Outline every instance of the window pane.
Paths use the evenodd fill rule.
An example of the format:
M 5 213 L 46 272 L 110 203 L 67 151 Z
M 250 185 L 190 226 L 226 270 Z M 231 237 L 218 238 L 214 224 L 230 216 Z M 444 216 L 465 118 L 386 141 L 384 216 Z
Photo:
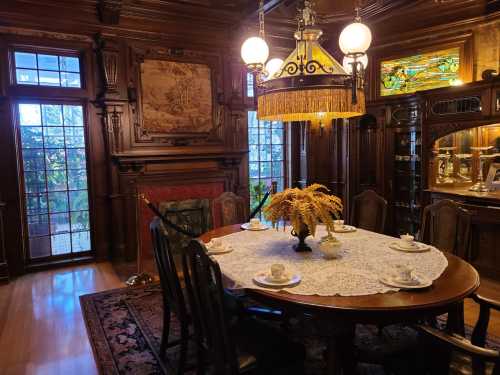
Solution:
M 38 69 L 59 71 L 59 69 L 58 56 L 52 55 L 38 54 Z
M 51 236 L 51 240 L 52 254 L 55 255 L 66 254 L 71 252 L 71 236 L 68 232 L 67 234 L 61 234 L 53 235 Z
M 38 85 L 38 74 L 36 70 L 18 69 L 16 69 L 16 82 L 19 84 Z
M 76 212 L 71 212 L 71 231 L 75 231 L 88 230 L 90 229 L 89 218 L 89 211 L 74 211 Z
M 44 158 L 44 153 L 43 149 L 24 149 L 23 152 L 23 163 L 24 171 L 37 171 L 45 169 Z
M 20 119 L 20 126 L 42 125 L 41 119 L 40 104 L 19 104 L 18 109 L 19 107 Z
M 271 177 L 271 163 L 269 162 L 261 162 L 260 165 L 260 170 L 261 178 L 266 178 Z
M 45 127 L 44 130 L 45 148 L 63 148 L 65 144 L 64 141 L 64 131 L 62 127 Z
M 84 169 L 86 166 L 86 160 L 85 149 L 81 148 L 77 148 L 75 149 L 67 149 L 67 157 L 68 169 Z
M 29 236 L 37 236 L 48 235 L 49 233 L 48 215 L 36 215 L 32 216 L 28 216 L 28 228 Z
M 249 160 L 252 161 L 258 161 L 259 159 L 259 146 L 257 145 L 250 145 L 249 148 Z
M 271 130 L 268 128 L 260 128 L 259 132 L 260 136 L 259 140 L 260 144 L 270 144 L 271 142 Z
M 262 142 L 259 148 L 260 161 L 271 161 L 271 146 L 266 144 L 262 144 Z
M 47 71 L 41 71 L 40 69 L 39 74 L 39 81 L 40 85 L 53 86 L 60 86 L 60 81 L 59 72 Z
M 43 214 L 48 212 L 47 200 L 47 196 L 44 194 L 42 195 L 27 195 L 26 200 L 27 209 L 27 213 L 28 215 L 35 214 Z
M 273 127 L 271 132 L 272 136 L 272 143 L 275 144 L 282 144 L 283 142 L 283 129 L 281 129 Z
M 64 212 L 69 210 L 68 200 L 68 196 L 66 192 L 50 192 L 49 194 L 48 192 L 49 208 L 50 212 L 53 213 L 60 212 Z
M 60 67 L 61 71 L 74 72 L 80 72 L 79 60 L 80 59 L 76 57 L 60 56 Z
M 83 114 L 82 107 L 80 106 L 69 105 L 65 105 L 63 106 L 64 110 L 64 122 L 65 126 L 83 126 Z
M 78 191 L 71 191 L 69 192 L 70 202 L 70 207 L 71 211 L 89 210 L 88 209 L 88 198 L 87 191 L 85 190 L 80 190 Z
M 259 176 L 259 163 L 257 162 L 253 162 L 249 163 L 249 174 L 250 178 L 258 178 Z
M 254 97 L 254 77 L 252 73 L 247 73 L 247 97 Z
M 91 249 L 90 237 L 90 233 L 87 231 L 83 232 L 80 232 L 72 233 L 72 238 L 73 252 L 77 252 L 88 251 Z
M 273 162 L 272 165 L 272 176 L 275 177 L 281 177 L 284 175 L 283 172 L 283 162 Z
M 44 169 L 39 171 L 25 171 L 24 176 L 25 189 L 27 193 L 33 193 L 37 194 L 46 191 L 46 179 Z
M 48 191 L 58 191 L 67 190 L 66 171 L 64 170 L 57 170 L 53 171 L 47 171 L 47 185 Z
M 47 237 L 38 237 L 30 238 L 30 253 L 32 258 L 44 257 L 49 256 L 51 255 L 50 250 L 50 237 L 46 236 Z
M 62 126 L 63 124 L 62 119 L 61 106 L 59 105 L 42 105 L 43 125 L 46 126 Z
M 46 168 L 49 170 L 55 170 L 66 169 L 66 154 L 64 149 L 49 149 L 45 151 L 46 161 Z
M 85 147 L 84 136 L 84 132 L 83 128 L 75 127 L 65 127 L 66 145 L 67 148 L 83 148 Z
M 65 212 L 65 213 L 50 214 L 50 226 L 51 234 L 55 234 L 69 232 L 70 230 L 69 213 Z
M 80 75 L 79 73 L 71 73 L 61 72 L 61 86 L 66 87 L 68 87 L 81 88 Z
M 43 138 L 42 134 L 42 127 L 26 127 L 21 127 L 21 139 L 23 148 L 43 148 L 44 146 Z
M 15 52 L 15 66 L 18 68 L 24 68 L 37 69 L 37 67 L 36 54 L 32 53 L 20 52 Z
M 283 146 L 281 145 L 277 145 L 273 144 L 272 147 L 272 157 L 273 161 L 278 161 L 283 159 Z
M 259 132 L 258 128 L 249 128 L 249 145 L 257 145 L 259 142 Z
M 87 175 L 86 170 L 82 169 L 80 170 L 68 170 L 68 186 L 69 190 L 76 190 L 87 189 Z

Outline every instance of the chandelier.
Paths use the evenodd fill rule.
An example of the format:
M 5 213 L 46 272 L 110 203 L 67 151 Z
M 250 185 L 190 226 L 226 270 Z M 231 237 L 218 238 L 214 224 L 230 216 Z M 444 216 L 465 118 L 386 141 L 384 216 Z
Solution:
M 260 28 L 260 35 L 246 40 L 242 46 L 241 55 L 249 71 L 255 75 L 257 86 L 257 115 L 260 120 L 285 121 L 308 121 L 312 120 L 327 121 L 336 118 L 348 118 L 365 114 L 364 83 L 363 74 L 368 62 L 366 51 L 371 43 L 371 33 L 368 27 L 360 21 L 358 9 L 355 21 L 344 28 L 339 37 L 339 47 L 345 55 L 342 66 L 318 43 L 323 32 L 315 26 L 316 15 L 312 7 L 311 1 L 304 1 L 304 7 L 299 11 L 298 28 L 294 35 L 296 42 L 296 48 L 284 61 L 275 57 L 269 60 L 269 48 L 265 40 L 263 0 L 260 0 L 259 18 Z

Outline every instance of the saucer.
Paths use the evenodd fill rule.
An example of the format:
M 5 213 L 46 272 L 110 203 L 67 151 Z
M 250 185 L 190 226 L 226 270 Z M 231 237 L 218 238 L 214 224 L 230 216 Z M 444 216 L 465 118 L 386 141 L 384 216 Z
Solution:
M 430 250 L 430 246 L 422 243 L 416 242 L 414 242 L 415 246 L 411 248 L 409 247 L 402 247 L 399 242 L 394 242 L 389 245 L 390 248 L 394 250 L 412 253 L 416 253 L 425 252 Z
M 295 274 L 288 277 L 279 281 L 274 281 L 268 273 L 264 272 L 260 272 L 253 277 L 253 280 L 257 285 L 265 287 L 275 287 L 275 288 L 295 286 L 301 281 L 300 275 Z
M 234 250 L 231 246 L 227 245 L 226 246 L 222 246 L 215 248 L 210 245 L 210 243 L 209 241 L 206 245 L 208 255 L 212 255 L 225 254 L 233 251 Z
M 428 279 L 423 276 L 416 274 L 412 280 L 415 281 L 417 283 L 409 283 L 411 280 L 405 281 L 401 280 L 390 275 L 384 276 L 379 277 L 379 281 L 388 286 L 395 287 L 402 289 L 420 289 L 428 287 L 432 285 L 432 280 Z
M 266 225 L 261 223 L 260 224 L 258 227 L 250 227 L 250 223 L 245 223 L 241 225 L 241 228 L 245 230 L 256 231 L 260 231 L 269 229 L 269 226 Z
M 354 232 L 357 230 L 356 227 L 348 225 L 344 225 L 340 228 L 335 228 L 334 226 L 334 232 L 339 233 L 345 233 Z

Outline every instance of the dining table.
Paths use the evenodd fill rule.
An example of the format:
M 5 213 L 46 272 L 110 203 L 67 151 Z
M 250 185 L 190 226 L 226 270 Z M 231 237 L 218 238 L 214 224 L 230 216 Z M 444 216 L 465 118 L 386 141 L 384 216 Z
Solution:
M 445 313 L 455 312 L 464 299 L 474 293 L 480 285 L 480 278 L 473 266 L 455 255 L 430 247 L 429 251 L 415 254 L 396 251 L 390 248 L 397 238 L 360 229 L 349 233 L 333 233 L 342 244 L 342 254 L 336 259 L 324 259 L 319 250 L 318 241 L 322 234 L 326 234 L 324 226 L 319 226 L 315 237 L 310 236 L 306 240 L 313 251 L 306 253 L 298 253 L 293 250 L 293 244 L 298 240 L 290 234 L 290 227 L 257 231 L 244 231 L 239 223 L 214 229 L 203 234 L 199 239 L 209 245 L 214 237 L 231 248 L 231 252 L 213 256 L 220 266 L 228 288 L 242 288 L 250 298 L 269 307 L 278 309 L 291 316 L 311 315 L 327 341 L 326 362 L 326 374 L 354 374 L 356 365 L 354 341 L 356 324 L 386 325 L 400 323 L 409 324 L 428 320 Z M 380 282 L 379 276 L 388 268 L 402 263 L 416 269 L 433 282 L 429 287 L 412 290 L 392 287 Z M 268 270 L 272 263 L 282 263 L 293 272 L 301 273 L 302 280 L 298 285 L 285 288 L 268 288 L 253 282 L 252 275 L 261 270 Z

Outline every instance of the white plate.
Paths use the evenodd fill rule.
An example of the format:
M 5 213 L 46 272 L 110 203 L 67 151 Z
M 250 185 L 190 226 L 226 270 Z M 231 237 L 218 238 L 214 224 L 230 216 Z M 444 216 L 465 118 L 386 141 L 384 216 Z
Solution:
M 394 242 L 389 245 L 391 249 L 404 252 L 412 253 L 416 253 L 425 252 L 430 250 L 430 246 L 422 243 L 417 242 L 413 242 L 417 245 L 416 246 L 412 248 L 401 247 L 399 243 L 398 242 Z
M 277 281 L 271 281 L 268 275 L 264 272 L 262 272 L 257 274 L 253 277 L 253 281 L 260 286 L 267 287 L 280 288 L 293 286 L 297 285 L 301 280 L 301 276 L 296 274 L 295 274 L 283 281 L 275 282 Z
M 233 251 L 234 250 L 232 247 L 228 246 L 220 249 L 215 250 L 208 248 L 207 247 L 208 253 L 208 255 L 216 255 L 229 253 Z
M 256 231 L 260 231 L 269 229 L 269 226 L 266 225 L 261 223 L 259 227 L 250 227 L 250 223 L 245 223 L 241 225 L 241 228 L 245 230 Z
M 417 274 L 416 277 L 419 283 L 414 285 L 400 282 L 398 280 L 391 276 L 380 276 L 379 281 L 386 285 L 393 287 L 396 287 L 402 289 L 419 289 L 426 288 L 432 285 L 432 280 L 428 279 L 423 276 Z
M 334 232 L 339 233 L 344 233 L 355 232 L 357 230 L 356 227 L 348 225 L 345 225 L 341 228 L 343 229 L 335 229 L 334 227 Z

